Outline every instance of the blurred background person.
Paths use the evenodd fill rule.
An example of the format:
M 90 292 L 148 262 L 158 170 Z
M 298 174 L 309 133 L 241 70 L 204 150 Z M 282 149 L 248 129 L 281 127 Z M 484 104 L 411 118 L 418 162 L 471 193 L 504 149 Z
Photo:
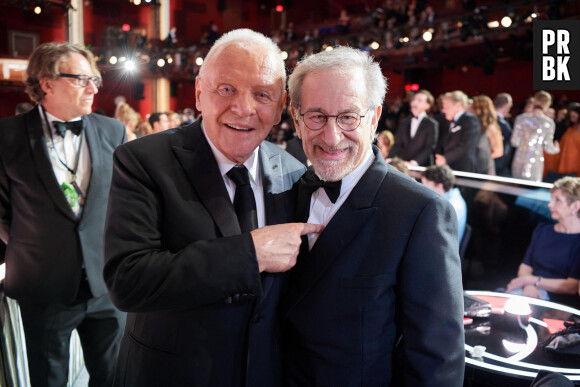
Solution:
M 570 305 L 577 306 L 580 299 L 577 295 L 580 277 L 580 178 L 570 177 L 565 177 L 556 181 L 551 191 L 551 200 L 548 205 L 552 217 L 557 223 L 540 223 L 534 230 L 531 241 L 524 258 L 518 270 L 517 277 L 511 280 L 507 287 L 506 292 L 521 294 L 525 296 L 560 302 Z
M 150 125 L 152 129 L 152 133 L 157 133 L 162 132 L 171 128 L 169 119 L 167 113 L 156 112 L 151 114 L 148 120 Z
M 140 123 L 141 119 L 140 115 L 128 104 L 126 102 L 122 102 L 117 105 L 115 110 L 114 117 L 125 125 L 127 136 L 127 140 L 131 141 L 137 138 L 135 132 L 139 123 Z
M 413 116 L 401 121 L 396 133 L 396 141 L 389 154 L 389 157 L 399 156 L 404 160 L 415 165 L 426 166 L 434 164 L 434 154 L 438 139 L 439 131 L 439 125 L 437 121 L 427 115 L 434 102 L 434 98 L 430 92 L 426 90 L 420 90 L 412 96 L 410 106 L 412 115 Z
M 452 170 L 447 166 L 430 166 L 423 172 L 421 181 L 426 186 L 441 195 L 451 203 L 457 215 L 458 223 L 458 238 L 460 245 L 465 232 L 467 217 L 467 208 L 466 203 L 457 187 L 454 188 L 455 181 L 455 177 Z
M 511 117 L 510 112 L 513 105 L 513 100 L 510 94 L 504 92 L 497 95 L 494 100 L 494 105 L 497 116 L 497 122 L 500 128 L 503 139 L 503 156 L 494 159 L 496 171 L 496 174 L 500 176 L 511 176 L 510 168 L 512 151 L 511 142 L 511 138 L 513 130 L 507 118 Z
M 478 168 L 481 173 L 486 173 L 490 175 L 495 175 L 496 173 L 494 160 L 504 155 L 503 143 L 503 139 L 500 128 L 497 121 L 497 115 L 492 101 L 488 96 L 482 95 L 473 98 L 472 108 L 480 123 L 481 129 L 480 141 L 478 148 Z
M 34 106 L 29 102 L 22 102 L 18 104 L 15 109 L 15 115 L 23 114 L 29 112 Z
M 389 157 L 390 152 L 395 143 L 395 138 L 392 132 L 388 130 L 382 130 L 377 137 L 377 145 L 381 152 L 381 154 L 385 160 Z
M 435 158 L 436 165 L 447 165 L 454 170 L 470 172 L 474 172 L 477 164 L 477 148 L 480 136 L 480 126 L 478 118 L 474 115 L 466 111 L 468 100 L 467 95 L 461 91 L 457 90 L 455 91 L 446 93 L 441 96 L 442 110 L 446 118 L 450 123 L 447 128 L 440 127 L 440 133 L 441 139 L 438 143 Z
M 553 136 L 555 128 L 555 122 L 544 114 L 549 107 L 552 99 L 549 93 L 542 91 L 538 91 L 534 96 L 534 104 L 532 112 L 522 114 L 517 117 L 514 125 L 514 129 L 511 140 L 511 144 L 516 148 L 512 165 L 512 177 L 517 178 L 534 181 L 541 181 L 544 169 L 544 160 L 543 153 L 544 151 L 550 154 L 558 153 L 560 150 L 558 146 L 553 143 Z
M 169 121 L 169 126 L 170 128 L 174 128 L 178 127 L 182 125 L 182 119 L 180 114 L 176 112 L 169 112 L 167 114 Z
M 576 176 L 580 176 L 580 104 L 575 104 L 568 113 L 570 125 L 564 133 L 559 143 L 560 150 L 560 154 L 557 173 L 562 174 L 575 174 Z

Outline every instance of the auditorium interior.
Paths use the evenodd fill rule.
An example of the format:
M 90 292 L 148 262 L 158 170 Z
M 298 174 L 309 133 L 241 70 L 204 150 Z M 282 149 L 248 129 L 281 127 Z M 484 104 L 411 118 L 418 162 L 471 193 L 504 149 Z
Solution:
M 435 97 L 459 89 L 470 97 L 486 95 L 493 99 L 500 93 L 510 93 L 514 103 L 506 118 L 512 124 L 534 94 L 534 23 L 539 20 L 561 20 L 580 21 L 580 1 L 570 0 L 327 0 L 246 0 L 0 0 L 0 118 L 12 116 L 18 104 L 29 101 L 23 81 L 29 56 L 39 44 L 54 41 L 71 41 L 88 47 L 96 57 L 103 81 L 93 105 L 95 111 L 113 118 L 119 96 L 136 110 L 144 121 L 154 112 L 182 112 L 195 108 L 195 80 L 205 56 L 216 38 L 228 31 L 239 28 L 250 28 L 273 38 L 280 46 L 289 73 L 303 56 L 339 45 L 348 45 L 365 51 L 379 62 L 388 83 L 380 130 L 389 130 L 394 133 L 399 122 L 410 115 L 409 102 L 414 92 L 425 88 Z M 468 231 L 460 246 L 463 288 L 475 295 L 501 291 L 516 274 L 538 223 L 552 221 L 547 205 L 556 175 L 545 173 L 542 181 L 527 181 L 510 176 L 454 171 L 456 185 L 462 193 L 468 208 Z M 0 386 L 28 386 L 16 305 L 2 299 L 0 314 L 2 329 Z M 510 386 L 529 385 L 536 369 L 520 357 L 502 363 L 498 358 L 486 358 L 489 367 L 480 367 L 477 358 L 466 365 L 466 386 Z M 580 102 L 580 90 L 550 90 L 554 121 L 564 120 L 571 103 Z M 78 339 L 73 337 L 69 386 L 85 387 L 83 362 Z M 580 366 L 568 367 L 568 359 L 548 359 L 546 367 L 562 373 L 580 385 Z M 292 119 L 287 119 L 272 131 L 271 140 L 282 145 L 292 136 Z M 563 303 L 565 312 L 576 322 L 580 320 L 580 294 Z M 410 165 L 408 173 L 420 182 L 424 167 Z M 489 334 L 488 326 L 468 327 L 472 334 Z M 476 358 L 471 347 L 465 351 L 468 359 Z M 440 114 L 438 106 L 434 103 L 431 115 Z

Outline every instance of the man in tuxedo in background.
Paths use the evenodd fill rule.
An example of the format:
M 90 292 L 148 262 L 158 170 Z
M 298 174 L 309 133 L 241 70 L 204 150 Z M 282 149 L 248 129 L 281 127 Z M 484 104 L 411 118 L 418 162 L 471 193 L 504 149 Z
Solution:
M 298 219 L 326 225 L 322 234 L 309 236 L 302 249 L 296 266 L 291 273 L 289 292 L 282 304 L 283 328 L 286 351 L 285 373 L 290 386 L 319 385 L 386 385 L 399 383 L 409 386 L 462 386 L 464 369 L 463 299 L 458 247 L 456 214 L 448 201 L 385 163 L 377 147 L 371 146 L 381 112 L 387 84 L 379 65 L 362 51 L 346 47 L 339 47 L 304 58 L 296 67 L 288 80 L 292 114 L 297 132 L 303 140 L 305 152 L 313 166 L 299 182 L 297 211 Z
M 435 156 L 435 165 L 448 165 L 454 170 L 470 172 L 474 172 L 476 168 L 477 158 L 477 148 L 480 137 L 480 124 L 478 118 L 474 115 L 465 111 L 468 98 L 462 91 L 458 91 L 449 92 L 442 95 L 442 110 L 447 120 L 451 121 L 449 128 L 442 134 L 442 139 L 439 143 L 437 152 Z
M 120 386 L 277 386 L 281 384 L 280 341 L 276 311 L 282 278 L 280 273 L 294 266 L 303 233 L 320 232 L 321 226 L 298 224 L 278 224 L 293 220 L 295 195 L 291 188 L 304 172 L 304 166 L 279 147 L 263 141 L 273 126 L 279 122 L 286 98 L 286 74 L 279 48 L 267 37 L 246 28 L 224 34 L 211 48 L 196 80 L 196 106 L 202 117 L 192 124 L 145 137 L 120 147 L 116 150 L 105 240 L 105 279 L 115 305 L 129 313 L 120 351 L 116 382 Z
M 125 129 L 119 121 L 91 113 L 92 104 L 102 80 L 90 50 L 68 43 L 47 43 L 38 47 L 30 57 L 27 72 L 26 91 L 37 106 L 27 113 L 0 121 L 0 238 L 7 244 L 5 289 L 6 295 L 17 300 L 20 306 L 26 343 L 31 386 L 65 386 L 68 380 L 69 344 L 72 331 L 76 329 L 80 337 L 86 366 L 90 376 L 89 386 L 108 386 L 112 384 L 119 344 L 126 315 L 116 309 L 109 299 L 103 279 L 103 235 L 106 209 L 112 171 L 112 157 L 114 149 L 126 140 Z
M 511 95 L 507 93 L 499 93 L 494 100 L 494 104 L 498 118 L 498 124 L 502 132 L 504 152 L 503 156 L 494 159 L 496 171 L 496 174 L 500 176 L 511 176 L 510 168 L 511 164 L 512 149 L 511 144 L 511 138 L 513 130 L 511 126 L 505 118 L 509 117 L 513 102 Z
M 395 143 L 389 154 L 389 158 L 399 157 L 413 165 L 428 166 L 434 164 L 434 154 L 438 138 L 438 122 L 426 115 L 435 101 L 432 95 L 428 90 L 421 89 L 416 92 L 411 101 L 411 109 L 412 117 L 406 119 L 401 122 L 397 130 L 395 137 Z

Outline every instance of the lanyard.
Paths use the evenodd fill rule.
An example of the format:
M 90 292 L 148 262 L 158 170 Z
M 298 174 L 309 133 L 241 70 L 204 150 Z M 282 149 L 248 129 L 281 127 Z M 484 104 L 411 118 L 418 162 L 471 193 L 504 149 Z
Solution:
M 52 128 L 48 121 L 47 115 L 44 107 L 41 105 L 45 122 L 50 135 L 51 142 L 57 158 L 60 163 L 65 167 L 72 176 L 73 183 L 76 179 L 76 174 L 78 169 L 80 158 L 80 154 L 84 136 L 82 136 L 84 129 L 78 134 L 81 136 L 76 154 L 76 160 L 74 168 L 69 167 L 60 157 L 54 145 L 53 132 Z M 66 160 L 66 154 L 64 146 L 63 148 L 63 152 L 65 155 Z M 64 136 L 63 141 L 64 143 Z

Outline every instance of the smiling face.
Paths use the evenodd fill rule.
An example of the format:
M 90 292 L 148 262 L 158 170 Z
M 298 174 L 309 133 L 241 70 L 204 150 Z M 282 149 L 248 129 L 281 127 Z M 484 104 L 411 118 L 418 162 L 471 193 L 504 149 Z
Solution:
M 82 87 L 77 84 L 76 79 L 70 78 L 58 77 L 54 79 L 44 78 L 40 79 L 40 83 L 43 90 L 46 94 L 41 102 L 49 113 L 62 120 L 67 121 L 74 118 L 91 113 L 94 95 L 99 91 L 91 81 L 86 87 Z M 90 64 L 84 56 L 78 53 L 72 53 L 67 60 L 60 63 L 59 73 L 94 76 Z
M 196 108 L 201 111 L 206 133 L 213 144 L 229 159 L 237 163 L 243 163 L 265 138 L 273 126 L 279 122 L 287 94 L 283 89 L 283 71 L 274 53 L 259 46 L 244 48 L 233 42 L 222 47 L 209 63 L 204 64 L 205 69 L 202 75 L 196 78 Z
M 462 107 L 461 103 L 455 101 L 449 98 L 443 98 L 442 103 L 442 112 L 444 113 L 445 117 L 448 121 L 452 121 L 455 115 L 461 111 Z
M 320 178 L 327 181 L 338 181 L 358 167 L 364 160 L 367 151 L 370 147 L 378 122 L 382 106 L 367 111 L 365 96 L 365 84 L 363 75 L 360 70 L 351 70 L 346 72 L 330 71 L 311 73 L 305 76 L 301 89 L 301 107 L 296 107 L 292 105 L 291 109 L 298 135 L 303 141 L 304 150 L 309 160 Z M 329 117 L 327 123 L 319 130 L 312 130 L 305 126 L 303 118 L 299 115 L 308 112 L 319 112 L 329 115 L 337 115 L 341 113 L 357 113 L 364 116 L 358 128 L 349 132 L 343 131 L 338 125 L 335 117 Z

